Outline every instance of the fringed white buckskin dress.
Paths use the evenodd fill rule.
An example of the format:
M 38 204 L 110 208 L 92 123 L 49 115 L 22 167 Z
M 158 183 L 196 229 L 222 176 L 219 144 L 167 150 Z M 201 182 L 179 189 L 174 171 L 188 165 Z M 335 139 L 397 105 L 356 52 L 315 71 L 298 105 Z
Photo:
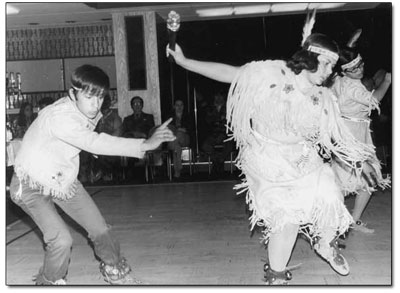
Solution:
M 341 114 L 345 124 L 351 132 L 355 138 L 364 143 L 374 147 L 371 135 L 369 115 L 371 115 L 371 111 L 375 109 L 379 110 L 379 103 L 373 96 L 373 92 L 368 91 L 359 79 L 354 79 L 344 76 L 336 78 L 332 89 L 337 98 Z M 334 162 L 334 169 L 346 195 L 356 190 L 364 190 L 371 193 L 376 189 L 371 187 L 364 178 L 357 178 L 353 173 L 351 169 L 339 162 Z M 372 167 L 375 169 L 377 176 L 377 185 L 383 189 L 390 187 L 390 176 L 383 178 L 381 171 L 381 165 L 375 153 L 371 162 Z
M 344 233 L 353 221 L 344 204 L 342 195 L 330 165 L 324 162 L 319 153 L 326 156 L 332 153 L 360 174 L 360 162 L 369 158 L 373 150 L 368 146 L 358 142 L 347 132 L 338 115 L 331 92 L 326 88 L 315 86 L 307 93 L 303 94 L 296 83 L 295 75 L 286 65 L 285 61 L 257 61 L 243 66 L 231 85 L 227 105 L 228 125 L 239 148 L 239 153 L 236 164 L 245 176 L 243 182 L 234 188 L 246 193 L 246 199 L 252 214 L 250 218 L 251 230 L 256 225 L 264 227 L 264 239 L 267 243 L 270 233 L 279 232 L 286 223 L 299 224 L 302 232 L 311 239 L 322 234 L 327 230 L 333 230 L 338 234 Z

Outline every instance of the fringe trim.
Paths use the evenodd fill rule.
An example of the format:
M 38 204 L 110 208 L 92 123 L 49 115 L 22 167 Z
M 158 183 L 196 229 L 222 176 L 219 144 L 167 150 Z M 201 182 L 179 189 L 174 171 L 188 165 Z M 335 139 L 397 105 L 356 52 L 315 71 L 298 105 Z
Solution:
M 328 206 L 324 205 L 324 203 L 317 200 L 314 204 L 311 214 L 312 214 L 310 223 L 300 223 L 299 233 L 303 234 L 309 240 L 311 245 L 315 242 L 317 238 L 321 236 L 327 227 L 332 228 L 335 232 L 336 235 L 342 235 L 347 232 L 350 226 L 354 221 L 353 219 L 342 202 L 338 201 Z M 244 178 L 241 183 L 234 186 L 234 190 L 239 190 L 236 195 L 239 195 L 246 192 L 246 203 L 251 213 L 249 218 L 250 224 L 250 231 L 254 230 L 255 226 L 263 227 L 262 233 L 261 242 L 267 244 L 273 229 L 270 221 L 261 217 L 258 212 L 253 202 L 254 200 L 254 196 L 249 187 L 247 180 Z M 281 225 L 274 227 L 275 231 L 281 229 L 285 223 L 281 222 Z
M 373 93 L 375 92 L 375 88 L 371 93 L 369 100 L 368 116 L 370 116 L 372 110 L 376 109 L 378 113 L 379 116 L 381 112 L 380 110 L 380 106 L 379 108 L 380 103 L 375 97 L 374 99 Z
M 377 175 L 377 186 L 370 186 L 366 180 L 362 176 L 358 177 L 351 169 L 340 167 L 339 163 L 338 169 L 339 174 L 335 176 L 339 176 L 337 181 L 339 185 L 345 196 L 361 191 L 365 191 L 371 194 L 379 189 L 384 190 L 391 187 L 391 176 L 388 174 L 384 179 L 381 170 L 381 162 L 375 157 L 372 162 L 370 162 L 375 171 Z M 344 179 L 342 173 L 346 173 L 347 171 L 348 177 Z
M 35 189 L 39 189 L 39 192 L 45 195 L 51 195 L 55 199 L 65 201 L 70 199 L 76 195 L 77 184 L 77 180 L 74 181 L 69 188 L 69 192 L 64 192 L 60 190 L 54 188 L 48 187 L 36 181 L 30 176 L 21 168 L 16 168 L 15 172 L 20 181 L 20 186 L 18 191 L 15 195 L 16 199 L 21 199 L 22 193 L 22 181 L 28 184 L 30 188 Z

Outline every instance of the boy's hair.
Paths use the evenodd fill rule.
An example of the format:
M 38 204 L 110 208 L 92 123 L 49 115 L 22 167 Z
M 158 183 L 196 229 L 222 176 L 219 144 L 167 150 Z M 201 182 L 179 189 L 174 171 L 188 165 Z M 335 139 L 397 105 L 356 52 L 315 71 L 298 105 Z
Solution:
M 104 96 L 108 93 L 110 85 L 109 77 L 103 70 L 98 67 L 91 65 L 85 64 L 75 69 L 71 76 L 71 83 L 72 87 L 76 90 L 81 90 L 91 95 L 98 96 Z
M 311 45 L 317 47 L 323 48 L 335 53 L 339 53 L 339 48 L 336 42 L 332 40 L 324 34 L 314 33 L 309 36 L 306 40 L 301 49 L 294 54 L 287 62 L 287 66 L 296 74 L 299 74 L 302 70 L 306 70 L 312 72 L 316 72 L 319 63 L 318 58 L 319 54 L 306 50 Z

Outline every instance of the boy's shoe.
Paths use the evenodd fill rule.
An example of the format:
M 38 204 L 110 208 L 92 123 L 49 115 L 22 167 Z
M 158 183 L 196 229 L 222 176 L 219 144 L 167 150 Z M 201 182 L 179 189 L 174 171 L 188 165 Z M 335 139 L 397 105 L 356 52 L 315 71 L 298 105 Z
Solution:
M 319 241 L 314 245 L 314 249 L 317 253 L 320 256 L 328 262 L 334 271 L 335 270 L 339 274 L 345 276 L 349 274 L 350 270 L 349 266 L 344 256 L 340 253 L 340 249 L 338 247 L 338 243 L 335 239 L 331 243 L 327 243 L 323 241 Z
M 108 265 L 103 262 L 101 262 L 100 267 L 100 271 L 104 277 L 104 280 L 112 285 L 125 285 L 142 284 L 142 282 L 129 276 L 130 271 L 131 273 L 131 269 L 130 267 L 126 262 L 125 258 L 122 258 L 118 264 L 114 265 Z
M 353 226 L 352 225 L 352 230 L 361 232 L 369 234 L 373 234 L 375 230 L 367 227 L 367 224 L 361 221 L 361 220 L 357 220 Z
M 270 268 L 268 264 L 265 264 L 264 267 L 265 275 L 265 279 L 266 285 L 288 285 L 288 281 L 292 279 L 292 275 L 290 271 L 289 270 L 285 270 L 280 272 L 275 271 Z

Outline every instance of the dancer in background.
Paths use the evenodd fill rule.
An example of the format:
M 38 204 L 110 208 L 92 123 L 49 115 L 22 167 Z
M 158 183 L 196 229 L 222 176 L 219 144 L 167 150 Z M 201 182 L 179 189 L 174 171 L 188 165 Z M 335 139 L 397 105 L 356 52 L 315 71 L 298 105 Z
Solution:
M 324 163 L 320 153 L 327 157 L 334 155 L 356 172 L 360 177 L 362 172 L 372 180 L 373 170 L 368 161 L 373 155 L 373 148 L 354 139 L 341 120 L 330 90 L 320 86 L 331 73 L 339 57 L 337 44 L 323 34 L 311 34 L 315 13 L 308 19 L 304 28 L 302 46 L 288 61 L 272 60 L 252 62 L 239 67 L 220 63 L 201 61 L 186 58 L 178 44 L 174 51 L 167 47 L 167 55 L 172 55 L 179 66 L 220 82 L 231 83 L 227 104 L 227 113 L 228 125 L 239 148 L 237 164 L 245 176 L 243 183 L 235 187 L 247 192 L 246 200 L 252 213 L 250 220 L 252 229 L 257 225 L 263 227 L 264 240 L 268 247 L 268 263 L 265 267 L 267 284 L 287 284 L 291 276 L 287 266 L 299 231 L 309 238 L 315 250 L 338 273 L 346 276 L 349 272 L 349 265 L 337 246 L 337 237 L 345 233 L 353 222 L 352 218 L 344 204 L 340 188 L 336 183 L 334 173 L 330 165 Z
M 71 87 L 67 96 L 44 108 L 25 134 L 15 161 L 15 170 L 10 187 L 11 199 L 24 210 L 35 222 L 43 234 L 43 239 L 46 246 L 43 266 L 40 269 L 35 281 L 37 285 L 65 285 L 71 254 L 73 240 L 67 226 L 55 207 L 56 204 L 68 215 L 85 229 L 94 247 L 95 254 L 101 259 L 100 270 L 106 281 L 112 284 L 129 284 L 132 280 L 128 275 L 131 269 L 120 252 L 119 242 L 114 238 L 108 225 L 91 197 L 77 179 L 79 164 L 79 154 L 82 150 L 99 155 L 143 157 L 146 151 L 154 149 L 164 142 L 172 141 L 176 138 L 167 127 L 171 119 L 162 124 L 149 139 L 139 139 L 115 137 L 107 134 L 93 132 L 102 115 L 100 111 L 104 97 L 109 92 L 109 77 L 100 68 L 89 65 L 83 65 L 75 70 L 71 77 Z
M 338 103 L 343 121 L 356 139 L 373 147 L 370 126 L 370 119 L 371 111 L 375 109 L 380 113 L 379 104 L 385 95 L 391 83 L 391 74 L 381 70 L 378 71 L 368 84 L 363 83 L 364 73 L 364 62 L 359 52 L 355 49 L 355 45 L 362 31 L 358 29 L 346 46 L 348 47 L 342 49 L 340 53 L 338 76 L 334 79 L 333 90 L 338 99 Z M 381 166 L 375 152 L 372 160 L 372 165 L 377 175 L 376 179 L 376 183 L 368 182 L 367 178 L 358 178 L 350 168 L 339 161 L 333 161 L 334 170 L 337 174 L 346 196 L 356 190 L 356 195 L 354 208 L 352 214 L 354 221 L 353 230 L 368 233 L 373 233 L 374 229 L 368 228 L 361 218 L 362 214 L 370 200 L 371 194 L 375 191 L 377 186 L 383 189 L 390 186 L 390 178 L 383 178 L 381 172 Z

